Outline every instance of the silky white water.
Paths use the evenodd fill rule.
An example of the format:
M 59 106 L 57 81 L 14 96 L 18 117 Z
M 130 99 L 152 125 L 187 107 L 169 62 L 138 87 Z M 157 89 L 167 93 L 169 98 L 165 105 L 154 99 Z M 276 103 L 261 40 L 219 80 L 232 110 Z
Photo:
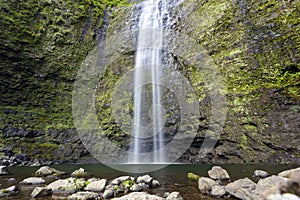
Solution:
M 162 55 L 161 51 L 163 44 L 163 17 L 166 11 L 165 7 L 162 0 L 146 0 L 141 5 L 141 13 L 139 17 L 137 41 L 137 47 L 135 60 L 134 83 L 134 93 L 133 98 L 134 104 L 133 129 L 132 133 L 133 139 L 130 150 L 134 155 L 129 157 L 129 163 L 161 163 L 165 162 L 165 155 L 163 151 L 157 151 L 162 149 L 164 145 L 163 142 L 164 110 L 162 103 L 161 85 L 160 87 L 162 72 Z M 146 151 L 147 148 L 150 151 L 149 156 L 144 156 L 140 153 Z M 151 86 L 147 88 L 147 83 L 151 82 Z M 151 147 L 144 146 L 146 145 L 151 146 Z

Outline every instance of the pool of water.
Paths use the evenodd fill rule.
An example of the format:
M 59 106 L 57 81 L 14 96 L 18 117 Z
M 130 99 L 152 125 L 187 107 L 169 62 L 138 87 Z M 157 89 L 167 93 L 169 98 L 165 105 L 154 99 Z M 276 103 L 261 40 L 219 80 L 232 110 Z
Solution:
M 125 170 L 119 171 L 101 164 L 67 164 L 63 165 L 51 166 L 57 169 L 70 173 L 81 167 L 95 176 L 93 177 L 104 178 L 110 180 L 119 176 L 126 175 L 130 175 L 137 177 L 142 174 L 127 173 L 123 171 L 133 171 L 128 169 L 134 168 L 138 170 L 143 169 L 142 171 L 150 171 L 148 174 L 160 181 L 161 187 L 147 191 L 152 194 L 156 194 L 161 196 L 166 192 L 177 191 L 181 193 L 185 200 L 191 200 L 204 199 L 212 200 L 213 198 L 200 194 L 197 188 L 197 182 L 191 181 L 186 178 L 187 173 L 192 172 L 201 176 L 207 176 L 207 171 L 210 170 L 213 165 L 194 164 L 173 164 L 159 170 L 151 172 L 152 169 L 157 169 L 157 165 L 142 165 L 130 164 L 118 165 L 116 168 L 120 167 Z M 237 179 L 246 177 L 250 178 L 257 183 L 258 180 L 252 177 L 254 170 L 259 169 L 264 170 L 272 174 L 276 174 L 281 171 L 294 168 L 298 166 L 278 166 L 244 165 L 220 165 L 228 171 L 232 181 Z M 28 177 L 33 176 L 34 172 L 40 167 L 11 167 L 9 170 L 11 174 L 10 175 L 0 176 L 0 189 L 8 187 L 7 180 L 12 177 L 17 179 L 18 182 Z M 13 200 L 28 200 L 32 191 L 35 188 L 32 186 L 19 186 L 20 192 L 15 196 L 7 198 Z M 54 198 L 51 197 L 47 198 L 43 197 L 42 199 L 49 200 Z M 47 183 L 49 183 L 54 180 L 47 180 Z

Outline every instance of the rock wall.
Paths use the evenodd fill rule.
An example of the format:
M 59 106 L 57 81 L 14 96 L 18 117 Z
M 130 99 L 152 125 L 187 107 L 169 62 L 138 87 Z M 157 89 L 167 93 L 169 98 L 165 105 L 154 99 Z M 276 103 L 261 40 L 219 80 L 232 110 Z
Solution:
M 217 65 L 226 83 L 227 109 L 227 117 L 221 137 L 212 153 L 204 158 L 199 158 L 198 148 L 201 137 L 196 140 L 183 159 L 190 159 L 194 162 L 248 163 L 261 163 L 276 164 L 299 163 L 299 146 L 300 142 L 299 115 L 300 103 L 299 82 L 300 70 L 299 61 L 300 51 L 299 47 L 300 39 L 297 33 L 299 29 L 299 5 L 294 1 L 246 1 L 240 0 L 232 1 L 223 0 L 219 1 L 186 1 L 182 7 L 186 12 L 182 15 L 183 20 L 178 23 L 178 29 L 197 39 Z
M 208 128 L 209 112 L 206 108 L 209 103 L 209 95 L 201 92 L 206 86 L 200 82 L 203 77 L 191 66 L 182 61 L 176 63 L 181 71 L 191 82 L 197 94 L 201 95 L 200 108 L 203 114 L 198 135 L 189 149 L 179 160 L 183 162 L 226 163 L 238 163 L 299 164 L 300 160 L 300 124 L 299 62 L 300 52 L 299 21 L 300 11 L 296 1 L 252 1 L 236 0 L 202 1 L 185 0 L 180 3 L 170 16 L 169 27 L 194 39 L 205 49 L 218 68 L 225 82 L 227 103 L 227 116 L 223 131 L 213 151 L 203 156 L 198 153 Z M 109 8 L 126 3 L 122 1 L 106 1 L 102 3 L 93 0 L 79 1 L 26 0 L 27 1 L 5 1 L 0 5 L 1 10 L 0 63 L 0 86 L 1 90 L 0 107 L 0 145 L 2 149 L 0 156 L 4 161 L 10 159 L 14 162 L 28 164 L 35 162 L 45 163 L 71 161 L 91 158 L 79 138 L 73 125 L 71 108 L 73 83 L 81 63 L 90 50 L 94 48 L 102 34 L 105 12 L 110 12 L 110 24 L 107 30 L 107 36 L 135 26 L 138 8 L 126 7 Z M 109 104 L 113 86 L 126 71 L 132 68 L 134 52 L 127 52 L 118 63 L 114 63 L 100 82 L 101 91 L 98 95 L 96 101 L 101 126 L 110 139 L 121 146 L 125 145 L 128 136 L 121 131 L 111 117 L 109 108 L 103 105 Z M 135 4 L 133 0 L 129 4 Z

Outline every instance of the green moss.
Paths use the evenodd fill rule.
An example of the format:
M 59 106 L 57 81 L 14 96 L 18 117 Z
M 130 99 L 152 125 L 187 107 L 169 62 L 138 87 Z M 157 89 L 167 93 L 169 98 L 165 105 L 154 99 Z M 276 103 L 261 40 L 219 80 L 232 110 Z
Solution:
M 123 181 L 122 184 L 125 188 L 129 188 L 133 186 L 135 183 L 134 181 L 130 180 L 125 180 L 127 181 Z
M 244 149 L 247 149 L 248 143 L 248 139 L 246 135 L 244 134 L 242 134 L 240 139 L 240 143 L 239 145 L 242 149 L 246 150 Z
M 187 176 L 187 178 L 194 181 L 198 181 L 200 177 L 197 175 L 193 173 L 188 173 Z

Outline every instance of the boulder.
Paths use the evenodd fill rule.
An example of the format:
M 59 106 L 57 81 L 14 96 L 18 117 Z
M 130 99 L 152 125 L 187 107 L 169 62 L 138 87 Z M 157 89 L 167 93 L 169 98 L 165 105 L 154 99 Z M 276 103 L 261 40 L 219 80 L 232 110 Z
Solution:
M 130 191 L 137 192 L 143 191 L 143 187 L 142 183 L 138 183 L 140 184 L 134 184 L 131 188 L 130 186 Z
M 103 192 L 107 183 L 107 180 L 105 179 L 100 179 L 102 180 L 92 182 L 85 187 L 84 190 L 88 191 L 99 192 Z
M 187 176 L 187 178 L 194 181 L 198 181 L 199 179 L 201 177 L 193 173 L 188 173 Z
M 71 176 L 77 178 L 85 178 L 89 177 L 89 173 L 84 170 L 86 169 L 80 168 L 71 173 Z
M 116 178 L 111 181 L 110 184 L 113 185 L 118 185 L 127 180 L 131 180 L 134 181 L 134 177 L 126 176 L 122 176 L 117 178 Z
M 70 200 L 92 200 L 97 199 L 101 196 L 97 193 L 91 192 L 78 192 L 69 196 L 68 197 L 67 199 Z
M 223 197 L 226 193 L 225 186 L 215 185 L 214 185 L 211 190 L 210 195 L 211 195 L 218 198 Z
M 9 197 L 15 195 L 18 191 L 18 190 L 16 186 L 11 186 L 11 187 L 4 189 L 0 190 L 0 198 Z
M 293 194 L 289 194 L 288 193 L 284 194 L 274 194 L 270 195 L 265 199 L 268 200 L 300 200 L 300 198 L 297 196 Z
M 95 178 L 89 178 L 87 181 L 87 182 L 92 183 L 92 182 L 99 181 L 101 179 Z
M 225 188 L 226 192 L 237 198 L 244 200 L 254 200 L 259 199 L 259 196 L 262 191 L 260 187 L 255 183 L 249 179 L 247 178 L 243 178 L 245 179 L 240 179 L 235 181 L 232 183 L 228 184 Z
M 200 179 L 199 177 L 198 183 L 198 187 L 201 193 L 205 194 L 209 194 L 212 189 L 212 188 L 214 185 L 218 185 L 217 182 L 209 178 L 205 177 L 201 177 Z
M 156 188 L 160 186 L 160 184 L 158 180 L 153 179 L 150 184 L 151 188 Z
M 113 200 L 144 200 L 142 199 L 151 200 L 164 200 L 164 198 L 154 195 L 151 195 L 145 192 L 135 192 L 131 193 L 127 195 L 117 198 L 113 198 Z
M 106 189 L 103 194 L 102 196 L 105 200 L 106 199 L 114 197 L 115 193 L 113 189 Z
M 149 189 L 150 186 L 148 184 L 144 183 L 140 183 L 138 184 L 142 186 L 144 191 L 148 189 Z M 155 184 L 154 186 L 152 182 L 152 187 L 155 188 L 156 188 Z M 159 183 L 158 182 L 158 184 L 159 184 Z M 157 185 L 157 187 L 158 187 L 158 186 Z
M 153 179 L 151 176 L 147 175 L 142 175 L 144 176 L 139 176 L 137 179 L 137 183 L 145 183 L 150 185 Z
M 7 166 L 0 166 L 0 175 L 4 175 L 8 174 Z
M 14 178 L 9 178 L 7 181 L 8 184 L 14 184 L 18 181 Z
M 41 185 L 45 183 L 45 180 L 43 178 L 39 177 L 31 177 L 27 178 L 20 182 L 20 184 L 35 185 Z
M 271 175 L 267 172 L 262 170 L 255 170 L 253 176 L 253 177 L 260 178 L 265 178 Z
M 69 178 L 67 179 L 63 179 L 55 181 L 51 183 L 45 188 L 50 189 L 53 191 L 53 194 L 57 194 L 70 195 L 80 190 L 81 189 L 77 183 L 75 178 Z
M 300 175 L 300 166 L 299 168 L 288 170 L 282 172 L 278 174 L 278 176 L 286 178 L 297 177 L 299 177 Z
M 42 176 L 50 176 L 48 175 L 56 176 L 60 176 L 67 173 L 60 171 L 53 168 L 51 168 L 47 166 L 44 166 L 42 167 L 35 172 L 35 175 Z
M 31 197 L 34 198 L 43 197 L 52 195 L 52 190 L 48 188 L 44 187 L 36 187 L 31 194 Z
M 219 166 L 215 166 L 210 170 L 208 172 L 209 177 L 215 180 L 228 180 L 230 178 L 228 172 L 226 170 Z
M 269 189 L 273 187 L 274 188 L 279 188 L 283 186 L 288 183 L 289 180 L 286 178 L 285 178 L 278 176 L 273 175 L 273 176 L 268 177 L 263 179 L 260 179 L 257 184 L 259 186 L 264 190 L 265 190 Z
M 170 193 L 167 197 L 166 200 L 184 200 L 180 193 L 178 192 L 174 192 Z

